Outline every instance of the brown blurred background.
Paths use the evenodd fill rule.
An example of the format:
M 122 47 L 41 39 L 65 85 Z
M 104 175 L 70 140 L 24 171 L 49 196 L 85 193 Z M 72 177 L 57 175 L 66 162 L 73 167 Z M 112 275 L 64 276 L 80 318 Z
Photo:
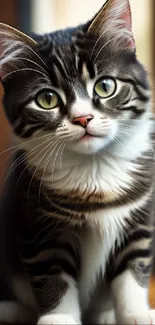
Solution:
M 72 26 L 84 22 L 92 17 L 103 4 L 106 0 L 36 0 L 0 0 L 0 21 L 10 24 L 26 32 L 34 31 L 40 33 L 50 31 L 68 26 Z M 155 70 L 154 55 L 155 57 L 155 22 L 154 18 L 155 8 L 155 0 L 130 0 L 132 10 L 134 35 L 136 40 L 138 57 L 145 66 L 148 71 L 152 87 L 153 98 L 154 98 Z M 10 146 L 11 140 L 11 131 L 4 114 L 1 101 L 3 89 L 1 85 L 0 88 L 0 153 Z M 0 190 L 2 187 L 7 167 L 6 162 L 7 161 L 8 151 L 4 154 L 0 154 Z M 155 307 L 155 280 L 152 276 L 150 288 L 150 297 L 151 305 Z

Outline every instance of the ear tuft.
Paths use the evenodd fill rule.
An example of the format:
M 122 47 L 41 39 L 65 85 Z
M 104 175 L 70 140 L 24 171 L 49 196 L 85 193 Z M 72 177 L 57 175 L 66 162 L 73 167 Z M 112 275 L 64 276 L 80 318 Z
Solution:
M 2 23 L 0 23 L 0 79 L 4 78 L 6 74 L 17 68 L 17 63 L 20 56 L 24 51 L 26 46 L 31 48 L 35 46 L 36 42 L 31 38 L 25 34 L 10 26 Z

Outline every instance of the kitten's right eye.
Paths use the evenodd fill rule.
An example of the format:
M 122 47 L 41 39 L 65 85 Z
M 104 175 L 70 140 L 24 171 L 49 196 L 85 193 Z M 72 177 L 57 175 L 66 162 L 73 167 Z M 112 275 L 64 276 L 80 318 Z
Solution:
M 49 110 L 59 106 L 60 102 L 60 99 L 58 94 L 52 91 L 48 90 L 42 92 L 37 95 L 36 100 L 37 104 L 43 109 Z

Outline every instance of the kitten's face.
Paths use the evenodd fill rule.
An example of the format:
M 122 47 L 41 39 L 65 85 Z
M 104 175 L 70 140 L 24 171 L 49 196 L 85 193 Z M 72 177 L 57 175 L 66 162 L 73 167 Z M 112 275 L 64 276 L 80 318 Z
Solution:
M 145 73 L 141 65 L 137 62 L 134 49 L 134 43 L 126 25 L 121 33 L 120 28 L 117 35 L 116 31 L 110 32 L 114 25 L 119 23 L 113 18 L 110 29 L 101 20 L 111 14 L 115 0 L 109 0 L 109 7 L 103 8 L 90 24 L 73 29 L 66 30 L 36 38 L 37 44 L 28 44 L 21 49 L 19 44 L 15 45 L 11 69 L 8 73 L 4 72 L 3 81 L 5 90 L 4 105 L 9 119 L 17 136 L 22 140 L 23 144 L 27 141 L 27 148 L 33 146 L 33 142 L 28 142 L 31 138 L 39 137 L 40 141 L 44 141 L 47 133 L 54 144 L 63 147 L 67 150 L 84 154 L 95 154 L 115 143 L 135 136 L 138 124 L 146 115 L 149 98 L 148 86 Z M 119 2 L 127 6 L 127 0 L 119 0 Z M 125 27 L 127 36 L 122 40 Z M 4 65 L 9 65 L 7 59 Z M 121 17 L 116 17 L 123 19 L 121 11 Z

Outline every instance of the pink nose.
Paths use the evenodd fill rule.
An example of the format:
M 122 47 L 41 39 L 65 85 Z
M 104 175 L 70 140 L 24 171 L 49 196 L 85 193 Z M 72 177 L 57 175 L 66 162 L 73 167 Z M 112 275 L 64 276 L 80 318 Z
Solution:
M 80 126 L 86 127 L 89 121 L 90 121 L 94 118 L 93 117 L 92 115 L 89 115 L 85 116 L 80 116 L 76 118 L 74 118 L 72 122 L 75 124 L 82 125 Z

